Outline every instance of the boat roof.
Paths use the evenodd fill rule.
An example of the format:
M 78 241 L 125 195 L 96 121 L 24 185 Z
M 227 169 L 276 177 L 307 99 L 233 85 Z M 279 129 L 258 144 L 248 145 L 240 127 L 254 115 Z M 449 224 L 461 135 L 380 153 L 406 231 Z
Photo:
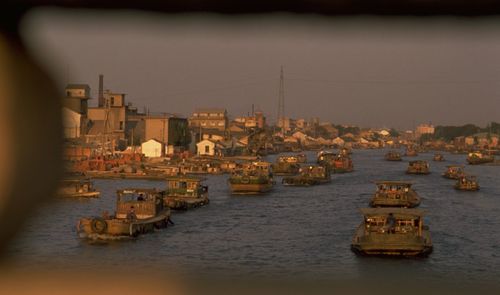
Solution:
M 408 181 L 375 181 L 375 184 L 386 184 L 403 185 L 408 185 L 410 186 L 414 184 L 414 182 Z
M 420 217 L 424 215 L 425 215 L 425 211 L 420 209 L 396 208 L 361 208 L 360 210 L 364 216 L 374 216 L 389 215 L 390 213 L 403 217 Z
M 423 160 L 412 160 L 414 161 L 409 161 L 410 164 L 415 163 L 427 163 L 427 161 Z
M 117 190 L 117 194 L 126 194 L 143 193 L 156 193 L 160 192 L 156 189 L 138 188 L 124 188 L 126 189 L 121 189 Z
M 447 165 L 448 168 L 455 167 L 465 168 L 464 167 L 464 165 Z

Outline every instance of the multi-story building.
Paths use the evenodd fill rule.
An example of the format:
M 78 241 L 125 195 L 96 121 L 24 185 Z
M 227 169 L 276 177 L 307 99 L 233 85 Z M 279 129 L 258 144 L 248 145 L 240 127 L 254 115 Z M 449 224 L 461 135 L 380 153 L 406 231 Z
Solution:
M 228 119 L 227 110 L 220 108 L 214 109 L 199 109 L 195 110 L 192 115 L 189 119 L 189 126 L 193 129 L 199 128 L 200 129 L 217 129 L 223 131 L 225 131 L 228 126 Z
M 434 134 L 435 130 L 434 126 L 431 124 L 421 124 L 419 125 L 418 125 L 415 131 L 415 136 L 418 137 L 422 136 L 424 134 Z
M 266 123 L 266 119 L 264 115 L 263 116 L 263 112 L 257 111 L 252 116 L 238 117 L 234 119 L 234 121 L 243 127 L 249 129 L 254 128 L 258 128 L 262 129 L 264 128 Z
M 88 120 L 87 116 L 88 112 L 88 101 L 90 98 L 90 87 L 86 84 L 68 84 L 65 89 L 65 94 L 62 102 L 63 106 L 63 119 L 64 137 L 68 139 L 76 139 L 86 132 L 86 127 Z

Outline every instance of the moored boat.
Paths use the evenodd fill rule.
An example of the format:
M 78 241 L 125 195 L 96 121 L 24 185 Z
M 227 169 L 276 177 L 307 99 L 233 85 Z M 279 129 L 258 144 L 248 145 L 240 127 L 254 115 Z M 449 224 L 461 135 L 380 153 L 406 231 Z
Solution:
M 155 189 L 146 189 L 133 188 L 129 189 L 117 190 L 116 214 L 113 216 L 108 216 L 106 212 L 102 217 L 90 217 L 80 219 L 77 226 L 77 231 L 81 237 L 93 239 L 113 239 L 127 237 L 135 237 L 141 234 L 152 232 L 157 229 L 166 228 L 170 220 L 170 209 L 164 207 L 163 196 L 161 192 Z
M 331 169 L 333 173 L 345 173 L 352 172 L 354 169 L 353 163 L 351 158 L 348 156 L 341 154 L 340 154 L 335 157 L 333 163 L 331 163 L 329 168 Z
M 419 160 L 415 160 L 417 161 L 410 161 L 407 170 L 406 174 L 430 174 L 430 169 L 429 165 L 427 161 Z
M 455 185 L 455 189 L 459 190 L 468 191 L 476 191 L 480 188 L 476 177 L 471 175 L 462 175 L 457 181 Z
M 417 149 L 411 148 L 413 147 L 409 147 L 406 149 L 405 156 L 409 157 L 413 157 L 418 156 L 418 154 L 416 150 Z
M 309 165 L 310 166 L 301 167 L 300 171 L 300 175 L 291 177 L 287 177 L 283 178 L 282 183 L 286 186 L 308 186 L 322 184 L 331 182 L 331 176 L 329 171 L 330 170 L 323 166 Z
M 93 183 L 90 179 L 86 178 L 87 179 L 65 179 L 60 182 L 58 190 L 57 195 L 61 197 L 84 198 L 96 198 L 100 196 L 100 192 L 93 187 Z
M 493 155 L 487 154 L 484 153 L 480 151 L 475 151 L 477 152 L 473 152 L 469 153 L 466 160 L 467 160 L 468 164 L 472 165 L 476 165 L 494 162 L 495 159 Z
M 465 174 L 464 169 L 463 171 L 464 166 L 462 165 L 449 165 L 448 167 L 447 165 L 447 170 L 441 175 L 444 177 L 450 179 L 458 179 Z
M 424 211 L 417 209 L 395 208 L 365 208 L 360 210 L 364 217 L 352 240 L 351 247 L 352 251 L 361 255 L 390 256 L 426 256 L 432 252 L 433 247 L 428 227 L 423 224 Z
M 400 153 L 392 150 L 392 151 L 387 152 L 385 156 L 385 160 L 390 161 L 402 161 L 402 158 Z
M 417 207 L 420 203 L 420 198 L 416 192 L 412 188 L 412 182 L 396 181 L 380 181 L 376 182 L 377 190 L 370 202 L 370 206 L 375 207 L 397 207 L 410 208 Z
M 203 179 L 194 177 L 174 177 L 167 179 L 167 188 L 164 192 L 164 204 L 171 209 L 178 210 L 185 210 L 197 207 L 203 206 L 209 203 L 208 192 L 208 187 L 201 184 Z

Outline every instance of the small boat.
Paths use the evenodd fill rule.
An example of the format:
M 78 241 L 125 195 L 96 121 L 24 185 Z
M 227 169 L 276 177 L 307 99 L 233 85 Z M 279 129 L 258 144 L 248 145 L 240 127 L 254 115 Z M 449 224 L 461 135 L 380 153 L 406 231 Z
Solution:
M 412 182 L 396 181 L 379 181 L 381 182 L 376 182 L 377 190 L 370 202 L 370 207 L 397 207 L 410 208 L 417 207 L 420 203 L 420 198 L 416 192 L 412 188 Z
M 320 151 L 317 156 L 317 163 L 321 165 L 330 165 L 331 162 L 335 159 L 336 155 L 335 153 L 327 151 Z
M 433 160 L 434 161 L 445 161 L 444 156 L 441 154 L 438 153 L 434 155 Z
M 322 184 L 331 182 L 330 170 L 323 166 L 309 165 L 311 166 L 301 167 L 300 171 L 300 175 L 291 177 L 287 177 L 283 178 L 282 183 L 286 186 L 308 186 Z
M 352 172 L 354 169 L 352 159 L 348 156 L 340 154 L 335 157 L 333 163 L 331 163 L 329 168 L 331 169 L 333 173 L 345 173 Z
M 402 161 L 402 158 L 400 153 L 396 151 L 389 151 L 385 156 L 385 160 L 388 161 Z
M 455 185 L 455 189 L 459 190 L 468 191 L 476 191 L 480 188 L 476 177 L 471 175 L 462 175 L 457 181 Z
M 430 174 L 430 169 L 429 165 L 427 161 L 419 160 L 415 160 L 417 161 L 410 161 L 407 170 L 406 174 Z
M 198 207 L 203 206 L 209 203 L 208 192 L 208 187 L 201 184 L 204 179 L 192 177 L 174 177 L 172 178 L 167 178 L 167 188 L 164 192 L 164 205 L 175 210 L 185 210 Z
M 274 175 L 281 175 L 285 176 L 298 174 L 300 169 L 300 164 L 298 164 L 298 160 L 297 157 L 293 156 L 281 156 L 277 158 L 276 163 L 272 163 L 272 171 Z
M 418 156 L 418 154 L 416 150 L 416 149 L 409 147 L 406 149 L 405 156 L 409 157 L 413 157 Z
M 300 153 L 295 156 L 297 159 L 297 163 L 306 163 L 307 161 L 307 157 L 304 153 Z
M 462 165 L 449 165 L 448 167 L 447 165 L 447 170 L 441 175 L 444 177 L 450 179 L 458 179 L 464 175 L 465 173 L 463 169 L 465 167 Z
M 361 255 L 380 256 L 401 256 L 405 257 L 426 256 L 432 252 L 433 247 L 428 227 L 423 224 L 424 211 L 417 209 L 395 208 L 365 208 L 360 210 L 364 217 L 363 221 L 358 228 L 354 235 L 351 245 L 351 250 L 357 254 Z
M 163 196 L 161 192 L 155 189 L 147 189 L 133 188 L 118 190 L 117 192 L 116 215 L 110 216 L 105 212 L 102 217 L 89 217 L 80 219 L 77 226 L 77 232 L 82 238 L 99 239 L 107 240 L 128 237 L 135 237 L 141 234 L 155 231 L 157 229 L 165 228 L 170 222 L 170 209 L 164 207 Z
M 228 180 L 231 190 L 233 194 L 259 194 L 267 192 L 271 190 L 274 184 L 273 177 L 270 167 L 271 167 L 270 163 L 266 162 L 253 162 L 249 163 L 245 163 L 242 170 L 234 172 Z
M 61 181 L 57 193 L 57 195 L 61 197 L 82 198 L 96 198 L 100 196 L 100 192 L 97 191 L 93 186 L 93 182 L 88 178 L 84 179 L 66 179 Z
M 469 153 L 466 160 L 467 160 L 468 164 L 472 165 L 476 165 L 494 162 L 495 159 L 494 156 L 490 155 L 491 154 L 486 154 L 480 151 L 475 151 L 477 152 L 473 152 Z

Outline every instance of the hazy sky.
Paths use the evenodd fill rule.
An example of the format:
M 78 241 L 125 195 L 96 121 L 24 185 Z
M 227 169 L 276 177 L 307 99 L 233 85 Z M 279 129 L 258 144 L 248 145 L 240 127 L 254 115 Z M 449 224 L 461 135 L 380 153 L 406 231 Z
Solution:
M 78 13 L 74 11 L 47 10 L 34 13 L 23 26 L 23 33 L 33 51 L 51 70 L 63 88 L 66 83 L 88 83 L 92 87 L 93 95 L 97 97 L 98 73 L 105 74 L 105 89 L 127 93 L 129 101 L 140 108 L 147 105 L 151 111 L 176 113 L 188 115 L 197 107 L 226 107 L 233 117 L 250 112 L 252 103 L 274 120 L 277 112 L 280 64 L 285 68 L 286 115 L 297 118 L 317 117 L 336 123 L 376 127 L 410 128 L 416 124 L 429 121 L 435 124 L 461 124 L 470 122 L 483 125 L 490 121 L 500 121 L 500 19 L 400 19 L 354 18 L 328 19 L 310 16 L 293 18 L 281 15 L 259 16 L 248 18 L 205 16 L 176 16 L 139 13 Z

